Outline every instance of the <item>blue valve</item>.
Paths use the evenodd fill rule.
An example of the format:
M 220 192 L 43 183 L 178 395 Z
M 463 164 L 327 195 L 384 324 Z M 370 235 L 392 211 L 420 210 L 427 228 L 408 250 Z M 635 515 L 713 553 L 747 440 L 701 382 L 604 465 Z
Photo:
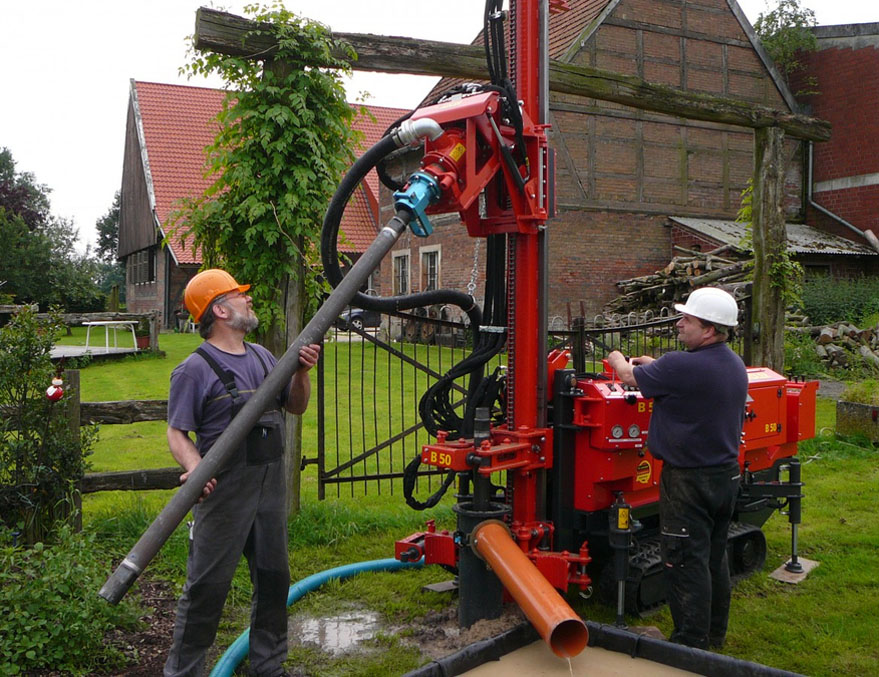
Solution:
M 441 194 L 439 185 L 434 177 L 424 172 L 416 172 L 411 175 L 407 184 L 403 189 L 394 193 L 395 206 L 397 210 L 405 208 L 410 211 L 414 218 L 409 223 L 410 228 L 415 235 L 421 237 L 427 237 L 434 231 L 425 211 L 427 207 L 439 201 Z

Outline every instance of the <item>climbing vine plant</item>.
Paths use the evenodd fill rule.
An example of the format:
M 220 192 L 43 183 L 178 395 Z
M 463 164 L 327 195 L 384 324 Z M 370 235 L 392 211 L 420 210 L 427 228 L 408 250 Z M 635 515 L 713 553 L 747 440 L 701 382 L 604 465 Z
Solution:
M 244 11 L 257 25 L 250 35 L 272 34 L 279 47 L 270 54 L 245 57 L 192 51 L 191 61 L 180 70 L 191 76 L 220 74 L 228 93 L 218 117 L 219 132 L 207 150 L 209 174 L 214 180 L 203 196 L 190 200 L 174 215 L 172 234 L 187 233 L 186 244 L 200 248 L 205 267 L 223 266 L 239 279 L 254 284 L 250 290 L 263 332 L 272 324 L 284 322 L 284 310 L 279 291 L 287 276 L 295 279 L 300 269 L 297 262 L 304 260 L 306 294 L 313 309 L 322 292 L 319 274 L 319 233 L 327 203 L 351 157 L 350 151 L 359 135 L 350 126 L 356 111 L 346 101 L 341 77 L 350 71 L 347 61 L 336 55 L 354 56 L 351 47 L 332 38 L 326 27 L 285 10 L 279 3 L 270 6 L 250 5 Z

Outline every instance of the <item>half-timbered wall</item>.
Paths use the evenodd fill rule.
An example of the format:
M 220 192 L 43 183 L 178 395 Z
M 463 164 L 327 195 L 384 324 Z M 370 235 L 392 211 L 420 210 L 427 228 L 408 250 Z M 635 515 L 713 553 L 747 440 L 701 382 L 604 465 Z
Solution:
M 740 207 L 742 193 L 754 171 L 754 137 L 752 129 L 675 118 L 598 100 L 552 93 L 550 103 L 550 143 L 556 153 L 556 194 L 558 217 L 549 222 L 550 316 L 565 316 L 568 302 L 583 303 L 589 313 L 596 313 L 618 293 L 615 281 L 654 272 L 666 265 L 673 252 L 666 218 L 672 214 L 734 219 Z M 565 55 L 568 61 L 633 76 L 688 91 L 730 97 L 783 110 L 789 110 L 772 77 L 725 0 L 621 0 L 597 27 L 586 27 Z M 470 279 L 474 249 L 462 226 L 442 226 L 432 235 L 443 243 L 443 284 L 463 289 Z M 801 218 L 803 159 L 799 142 L 787 141 L 787 217 Z M 421 279 L 418 256 L 411 257 L 413 280 Z M 412 249 L 412 237 L 398 246 Z

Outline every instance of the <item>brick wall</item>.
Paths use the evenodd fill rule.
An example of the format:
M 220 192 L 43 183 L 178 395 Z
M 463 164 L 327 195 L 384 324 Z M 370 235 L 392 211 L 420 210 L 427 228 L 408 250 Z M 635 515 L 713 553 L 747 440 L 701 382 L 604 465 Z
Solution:
M 734 219 L 741 204 L 741 194 L 753 172 L 753 131 L 698 121 L 687 121 L 602 101 L 552 94 L 550 103 L 552 128 L 550 142 L 556 152 L 556 195 L 560 216 L 550 222 L 550 315 L 566 315 L 566 303 L 583 303 L 591 314 L 618 295 L 616 281 L 650 273 L 665 266 L 672 255 L 670 229 L 665 225 L 669 214 Z M 575 63 L 591 65 L 698 92 L 720 94 L 786 110 L 784 101 L 725 0 L 622 0 L 606 20 L 570 59 Z M 442 284 L 464 290 L 473 266 L 474 243 L 458 223 L 437 226 L 434 235 L 422 243 L 442 245 Z M 802 215 L 802 156 L 797 143 L 789 140 L 786 194 L 788 216 Z M 397 246 L 410 251 L 412 287 L 417 290 L 420 277 L 419 240 L 407 234 Z M 390 256 L 383 266 L 382 282 L 390 287 Z M 484 255 L 480 258 L 478 295 L 482 294 Z M 400 168 L 397 175 L 405 177 L 407 168 Z M 390 217 L 385 200 L 384 220 Z
M 795 76 L 792 84 L 795 90 L 813 90 L 817 93 L 800 97 L 815 117 L 827 120 L 833 125 L 831 141 L 814 145 L 813 167 L 815 183 L 849 180 L 852 185 L 846 188 L 829 186 L 830 190 L 817 190 L 812 194 L 815 201 L 861 229 L 879 230 L 879 185 L 864 185 L 863 178 L 879 173 L 879 57 L 879 35 L 863 35 L 855 39 L 823 37 L 819 29 L 819 51 L 801 56 L 806 69 Z M 809 213 L 810 223 L 824 223 L 825 219 Z M 805 81 L 809 76 L 817 81 L 816 87 Z M 851 231 L 842 231 L 843 236 L 851 236 Z

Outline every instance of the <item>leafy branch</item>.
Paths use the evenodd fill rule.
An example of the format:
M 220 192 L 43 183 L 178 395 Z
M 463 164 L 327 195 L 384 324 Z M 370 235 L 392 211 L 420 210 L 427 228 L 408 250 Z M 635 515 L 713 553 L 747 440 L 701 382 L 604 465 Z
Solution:
M 173 217 L 172 236 L 191 233 L 191 245 L 201 250 L 205 266 L 224 266 L 239 279 L 253 283 L 251 293 L 263 332 L 273 323 L 284 323 L 284 309 L 278 292 L 287 277 L 297 279 L 300 261 L 304 260 L 306 297 L 312 299 L 320 298 L 322 290 L 317 242 L 326 205 L 351 157 L 351 149 L 360 135 L 350 127 L 356 112 L 346 101 L 341 75 L 351 72 L 347 62 L 332 55 L 342 49 L 353 57 L 351 48 L 334 39 L 325 26 L 300 17 L 275 4 L 269 8 L 251 5 L 244 9 L 257 22 L 253 34 L 271 33 L 278 42 L 277 52 L 247 58 L 211 53 L 193 54 L 191 63 L 181 69 L 190 76 L 220 74 L 228 93 L 218 117 L 219 131 L 212 145 L 207 148 L 209 175 L 214 180 L 205 194 L 187 202 Z

